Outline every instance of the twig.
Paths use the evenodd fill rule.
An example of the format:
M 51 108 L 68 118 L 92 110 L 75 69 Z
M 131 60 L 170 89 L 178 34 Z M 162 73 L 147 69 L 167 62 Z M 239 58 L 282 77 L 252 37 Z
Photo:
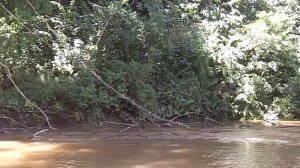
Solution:
M 199 124 L 203 124 L 205 122 L 191 122 L 189 123 L 185 123 L 188 125 L 194 125 Z
M 272 124 L 272 126 L 276 125 L 276 124 L 270 121 L 263 119 L 263 121 L 268 123 Z
M 178 118 L 188 115 L 193 114 L 198 114 L 206 117 L 207 115 L 199 113 L 200 112 L 188 112 L 183 114 L 182 114 L 175 117 L 171 119 L 173 121 Z
M 125 132 L 132 128 L 137 126 L 138 124 L 144 120 L 146 119 L 142 119 L 140 120 L 134 124 L 129 125 L 129 126 L 122 130 L 117 133 L 118 134 L 111 135 L 105 138 L 109 138 L 113 137 L 118 136 L 124 132 Z
M 18 112 L 22 111 L 21 110 L 11 106 L 5 106 L 5 108 L 17 111 Z
M 221 123 L 208 117 L 206 117 L 205 120 L 208 120 L 219 125 L 223 125 Z
M 112 14 L 109 18 L 105 24 L 104 28 L 101 30 L 100 28 L 98 32 L 99 36 L 99 37 L 95 45 L 97 50 L 99 49 L 98 46 L 98 44 L 102 38 L 102 36 L 103 36 L 105 31 L 109 24 L 112 18 L 115 16 L 116 12 Z
M 176 135 L 180 135 L 172 131 L 167 130 L 164 128 L 159 124 L 157 124 L 160 129 L 165 132 L 170 133 Z
M 104 121 L 106 122 L 101 122 L 101 124 L 106 124 L 104 123 L 110 124 L 123 125 L 129 126 L 133 126 L 133 124 L 124 123 L 114 122 Z
M 30 1 L 26 0 L 26 1 L 31 7 L 38 16 L 39 14 L 32 4 L 31 5 Z
M 6 119 L 18 124 L 20 124 L 20 123 L 9 117 L 4 116 L 0 116 L 0 119 Z
M 46 129 L 42 130 L 34 134 L 33 135 L 33 136 L 37 136 L 37 135 L 45 132 L 49 130 L 50 129 Z
M 42 138 L 44 137 L 38 136 L 38 135 L 42 133 L 46 132 L 50 129 L 44 129 L 42 130 L 37 132 L 31 136 L 26 139 L 31 139 L 37 137 Z
M 27 131 L 23 128 L 2 128 L 2 130 L 22 130 L 20 131 L 25 132 Z

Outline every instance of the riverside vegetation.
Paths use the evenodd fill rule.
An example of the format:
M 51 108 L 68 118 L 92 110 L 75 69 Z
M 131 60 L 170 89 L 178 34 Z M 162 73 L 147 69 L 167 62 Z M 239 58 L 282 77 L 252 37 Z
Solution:
M 127 0 L 5 0 L 0 0 L 0 62 L 8 66 L 14 81 L 29 100 L 46 112 L 51 122 L 57 125 L 65 124 L 69 125 L 89 123 L 100 124 L 105 121 L 116 121 L 125 123 L 148 122 L 154 122 L 155 118 L 150 116 L 109 89 L 95 76 L 88 69 L 92 70 L 111 86 L 160 118 L 169 120 L 175 117 L 185 122 L 203 121 L 206 117 L 220 121 L 242 119 L 261 119 L 265 113 L 276 113 L 281 118 L 290 119 L 299 117 L 300 101 L 300 1 L 293 0 Z M 10 75 L 5 67 L 1 65 L 0 78 L 0 127 L 13 126 L 17 123 L 26 126 L 41 126 L 46 124 L 44 117 L 26 100 L 20 95 L 10 79 Z

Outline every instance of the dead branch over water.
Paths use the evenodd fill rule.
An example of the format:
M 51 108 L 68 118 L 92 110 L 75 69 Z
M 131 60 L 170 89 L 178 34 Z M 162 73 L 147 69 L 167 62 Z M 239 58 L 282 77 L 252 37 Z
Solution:
M 30 101 L 30 99 L 28 99 L 26 95 L 21 91 L 14 81 L 12 77 L 12 75 L 8 66 L 0 61 L 0 65 L 4 67 L 7 71 L 8 75 L 8 77 L 18 92 L 26 101 L 28 103 L 35 108 L 39 110 L 42 114 L 44 116 L 49 128 L 55 130 L 54 126 L 53 128 L 52 126 L 47 115 L 46 114 L 41 108 Z

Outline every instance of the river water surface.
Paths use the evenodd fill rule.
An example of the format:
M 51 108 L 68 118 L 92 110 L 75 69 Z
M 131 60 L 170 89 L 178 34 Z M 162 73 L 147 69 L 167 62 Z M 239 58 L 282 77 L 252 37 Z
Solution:
M 241 129 L 235 126 L 217 128 L 202 129 L 198 132 L 184 129 L 177 129 L 173 128 L 167 130 L 173 132 L 164 132 L 146 128 L 141 132 L 134 130 L 118 135 L 111 133 L 118 130 L 101 130 L 94 128 L 69 128 L 61 129 L 62 134 L 50 131 L 43 134 L 44 139 L 41 139 L 33 141 L 25 140 L 27 135 L 20 135 L 0 136 L 0 167 L 7 168 L 53 168 L 57 167 L 62 168 L 200 168 L 204 167 L 245 168 L 270 168 L 275 167 L 292 168 L 296 168 L 300 167 L 300 127 L 267 127 L 255 126 L 245 129 Z

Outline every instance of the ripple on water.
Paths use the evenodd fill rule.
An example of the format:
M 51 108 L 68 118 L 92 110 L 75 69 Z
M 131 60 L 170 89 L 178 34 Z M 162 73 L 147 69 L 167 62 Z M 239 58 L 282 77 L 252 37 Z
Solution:
M 41 168 L 39 167 L 48 168 L 56 167 L 69 168 L 73 167 L 80 168 L 96 168 L 100 167 L 111 168 L 174 168 L 223 167 L 227 168 L 236 167 L 254 168 L 258 167 L 262 168 L 277 167 L 300 167 L 300 154 L 299 150 L 300 142 L 300 136 L 299 131 L 294 128 L 286 129 L 222 129 L 215 128 L 213 132 L 205 131 L 195 134 L 193 134 L 194 138 L 179 138 L 169 139 L 163 138 L 149 139 L 145 138 L 141 139 L 100 139 L 90 140 L 96 136 L 93 134 L 85 134 L 78 137 L 73 141 L 71 137 L 76 135 L 67 136 L 68 139 L 61 142 L 57 141 L 45 142 L 38 142 L 0 141 L 0 167 L 6 168 L 11 167 L 15 168 L 22 167 Z M 182 132 L 181 134 L 188 135 L 188 133 Z

